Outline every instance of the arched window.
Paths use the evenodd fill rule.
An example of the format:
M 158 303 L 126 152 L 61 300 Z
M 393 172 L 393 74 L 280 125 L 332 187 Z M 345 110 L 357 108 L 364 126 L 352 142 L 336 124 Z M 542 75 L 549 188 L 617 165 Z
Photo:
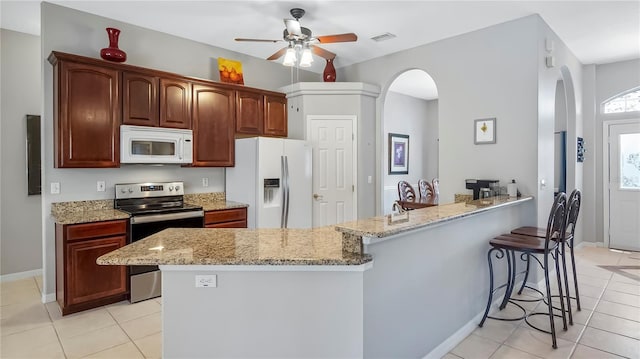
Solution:
M 603 112 L 606 114 L 627 112 L 640 111 L 640 87 L 632 90 L 621 95 L 615 97 L 603 103 Z

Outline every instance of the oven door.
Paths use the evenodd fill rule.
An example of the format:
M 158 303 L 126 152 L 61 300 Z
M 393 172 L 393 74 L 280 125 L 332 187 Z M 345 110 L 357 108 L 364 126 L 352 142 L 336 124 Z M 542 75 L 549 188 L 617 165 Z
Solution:
M 135 216 L 131 218 L 130 225 L 130 242 L 135 242 L 167 228 L 202 228 L 204 221 L 204 215 L 203 211 L 191 211 L 164 215 L 142 216 Z M 160 296 L 161 294 L 161 278 L 158 266 L 129 266 L 130 284 L 130 300 L 132 303 Z M 192 216 L 185 218 L 176 218 L 174 217 Z

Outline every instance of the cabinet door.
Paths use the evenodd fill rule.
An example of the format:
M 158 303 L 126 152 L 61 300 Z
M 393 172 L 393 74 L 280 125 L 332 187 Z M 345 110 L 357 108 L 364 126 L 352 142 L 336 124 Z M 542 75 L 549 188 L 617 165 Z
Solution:
M 180 79 L 160 78 L 160 119 L 159 123 L 161 127 L 191 129 L 191 85 L 188 81 Z
M 127 289 L 126 266 L 104 266 L 96 264 L 96 259 L 101 256 L 125 245 L 126 239 L 125 235 L 96 239 L 92 239 L 68 243 L 66 250 L 67 254 L 66 271 L 67 279 L 66 283 L 67 293 L 66 300 L 68 305 L 76 304 L 119 294 L 126 293 Z
M 54 75 L 54 96 L 56 116 L 54 130 L 55 134 L 55 167 L 74 167 L 78 168 L 107 167 L 119 167 L 119 128 L 121 115 L 119 89 L 119 74 L 117 70 L 92 65 L 63 61 L 59 61 L 59 70 Z
M 235 96 L 233 90 L 209 85 L 193 84 L 193 106 L 194 166 L 213 167 L 234 166 L 234 150 L 235 146 L 234 137 Z
M 254 92 L 236 91 L 236 133 L 261 135 L 263 126 L 263 95 Z
M 287 137 L 288 130 L 287 115 L 287 101 L 286 97 L 282 96 L 264 95 L 264 109 L 265 117 L 263 134 L 270 136 Z
M 123 98 L 122 102 L 123 110 L 122 124 L 148 126 L 159 126 L 159 121 L 158 113 L 159 107 L 157 98 L 158 90 L 158 78 L 156 77 L 130 72 L 124 72 L 122 76 L 122 86 Z

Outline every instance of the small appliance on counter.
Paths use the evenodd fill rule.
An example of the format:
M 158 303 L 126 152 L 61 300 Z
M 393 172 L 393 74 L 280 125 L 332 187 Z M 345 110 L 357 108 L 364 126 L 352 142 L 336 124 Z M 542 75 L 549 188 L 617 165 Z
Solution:
M 204 212 L 202 207 L 184 203 L 184 183 L 179 182 L 155 182 L 120 184 L 115 184 L 115 197 L 114 208 L 130 214 L 130 221 L 129 236 L 127 240 L 127 244 L 135 242 L 167 228 L 202 228 L 204 223 Z M 131 303 L 161 296 L 161 278 L 158 266 L 129 266 L 130 286 L 130 299 Z
M 466 188 L 473 190 L 473 201 L 481 198 L 491 197 L 495 196 L 499 194 L 499 180 L 473 179 L 466 179 Z

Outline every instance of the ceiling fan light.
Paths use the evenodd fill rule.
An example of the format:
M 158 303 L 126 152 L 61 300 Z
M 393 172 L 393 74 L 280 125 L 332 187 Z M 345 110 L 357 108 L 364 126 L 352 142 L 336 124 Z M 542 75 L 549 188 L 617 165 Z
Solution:
M 292 48 L 288 48 L 285 55 L 283 62 L 283 65 L 286 66 L 295 66 L 295 63 L 297 59 L 295 50 Z
M 301 67 L 310 67 L 313 61 L 313 59 L 311 51 L 309 48 L 305 48 L 302 52 L 302 53 L 299 65 Z

